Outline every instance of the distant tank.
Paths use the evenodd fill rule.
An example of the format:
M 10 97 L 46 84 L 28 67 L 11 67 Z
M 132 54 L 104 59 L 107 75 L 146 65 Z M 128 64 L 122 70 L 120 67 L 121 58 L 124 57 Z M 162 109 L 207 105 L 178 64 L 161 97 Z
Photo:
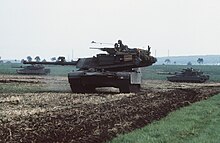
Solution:
M 182 69 L 182 71 L 181 72 L 177 72 L 172 76 L 167 77 L 167 80 L 173 82 L 183 82 L 198 83 L 202 83 L 208 80 L 209 79 L 209 75 L 204 75 L 203 72 L 202 72 L 198 70 L 192 69 L 194 68 L 188 68 L 186 69 Z
M 95 89 L 101 87 L 112 87 L 119 88 L 119 91 L 123 93 L 132 92 L 139 92 L 140 88 L 141 80 L 141 72 L 140 67 L 146 67 L 150 66 L 158 60 L 155 57 L 151 56 L 151 54 L 149 45 L 147 50 L 138 48 L 130 48 L 129 49 L 127 45 L 123 45 L 121 40 L 118 40 L 118 43 L 114 43 L 114 47 L 94 48 L 90 49 L 98 49 L 107 53 L 100 53 L 95 56 L 87 58 L 80 58 L 76 61 L 66 62 L 64 57 L 59 58 L 59 60 L 55 62 L 28 62 L 24 61 L 24 64 L 38 64 L 61 65 L 72 65 L 79 69 L 76 71 L 71 72 L 68 74 L 68 78 L 72 92 L 77 93 L 84 93 L 95 92 Z M 92 43 L 98 43 L 93 41 L 92 41 Z
M 32 65 L 28 66 L 20 67 L 23 69 L 19 69 L 15 71 L 19 74 L 34 75 L 46 75 L 50 73 L 50 69 L 46 69 L 43 65 Z

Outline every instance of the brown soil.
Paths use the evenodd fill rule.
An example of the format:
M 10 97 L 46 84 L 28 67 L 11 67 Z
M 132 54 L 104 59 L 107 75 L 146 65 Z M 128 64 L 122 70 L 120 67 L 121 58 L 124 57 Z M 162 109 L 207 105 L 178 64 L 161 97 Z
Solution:
M 164 81 L 145 81 L 142 87 L 142 91 L 137 94 L 105 94 L 101 93 L 91 94 L 54 93 L 29 93 L 21 94 L 13 93 L 0 95 L 0 116 L 3 115 L 0 119 L 0 142 L 63 142 L 86 143 L 91 143 L 104 142 L 113 138 L 118 134 L 126 133 L 138 128 L 145 126 L 153 121 L 158 120 L 168 115 L 168 113 L 179 108 L 207 98 L 220 92 L 220 84 L 218 83 L 194 84 L 182 83 L 175 84 Z

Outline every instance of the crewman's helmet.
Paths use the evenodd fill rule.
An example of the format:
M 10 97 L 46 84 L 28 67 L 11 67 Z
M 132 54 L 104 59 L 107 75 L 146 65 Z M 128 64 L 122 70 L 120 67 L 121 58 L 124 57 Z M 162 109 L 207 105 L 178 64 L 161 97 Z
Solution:
M 118 40 L 118 44 L 122 44 L 122 41 L 120 40 Z

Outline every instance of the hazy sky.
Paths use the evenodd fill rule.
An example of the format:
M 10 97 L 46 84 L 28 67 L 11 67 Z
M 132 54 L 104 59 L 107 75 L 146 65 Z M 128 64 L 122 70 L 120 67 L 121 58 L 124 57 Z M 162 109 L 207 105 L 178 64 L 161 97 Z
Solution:
M 220 54 L 220 0 L 0 0 L 0 56 L 4 59 L 20 59 L 25 58 L 29 55 L 33 57 L 38 56 L 48 59 L 62 55 L 71 58 L 73 53 L 74 58 L 92 56 L 100 51 L 88 49 L 91 46 L 97 46 L 90 44 L 92 40 L 101 42 L 114 43 L 120 38 L 125 44 L 131 47 L 147 47 L 149 44 L 152 48 L 152 55 L 160 56 L 167 56 L 169 51 L 170 56 L 189 55 L 195 55 Z

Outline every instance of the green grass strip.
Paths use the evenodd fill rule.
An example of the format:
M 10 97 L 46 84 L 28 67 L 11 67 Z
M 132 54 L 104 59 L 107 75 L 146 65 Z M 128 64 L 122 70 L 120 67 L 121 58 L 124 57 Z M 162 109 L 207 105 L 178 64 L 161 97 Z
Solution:
M 182 108 L 181 109 L 171 113 L 165 118 L 159 121 L 154 122 L 151 124 L 145 127 L 124 135 L 120 135 L 108 143 L 219 143 L 220 141 L 220 94 L 217 95 L 212 97 L 207 100 L 195 103 L 190 106 Z

